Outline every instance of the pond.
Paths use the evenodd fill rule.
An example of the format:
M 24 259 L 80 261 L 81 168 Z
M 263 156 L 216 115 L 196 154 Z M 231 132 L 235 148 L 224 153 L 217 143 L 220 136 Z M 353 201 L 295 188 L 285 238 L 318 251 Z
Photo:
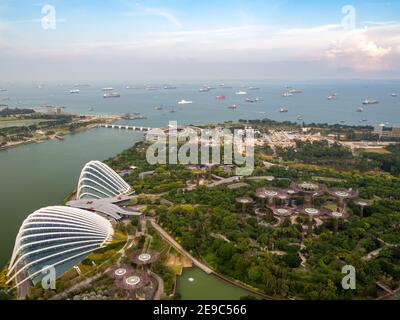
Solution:
M 240 300 L 240 298 L 251 295 L 256 297 L 256 295 L 246 290 L 233 285 L 214 275 L 209 275 L 197 268 L 188 268 L 183 271 L 182 275 L 178 278 L 177 285 L 177 292 L 180 293 L 182 300 Z

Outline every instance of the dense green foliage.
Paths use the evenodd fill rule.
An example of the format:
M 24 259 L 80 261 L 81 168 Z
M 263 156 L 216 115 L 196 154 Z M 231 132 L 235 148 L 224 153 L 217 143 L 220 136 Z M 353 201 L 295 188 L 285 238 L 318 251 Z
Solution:
M 271 296 L 303 299 L 374 299 L 383 293 L 376 285 L 377 280 L 394 289 L 400 286 L 400 178 L 396 177 L 398 168 L 399 147 L 388 147 L 391 156 L 380 156 L 375 154 L 353 155 L 350 150 L 338 144 L 299 142 L 295 149 L 278 149 L 277 152 L 285 164 L 265 169 L 258 163 L 254 174 L 274 176 L 273 182 L 247 180 L 248 187 L 232 190 L 224 186 L 216 188 L 199 187 L 190 192 L 183 192 L 186 180 L 194 180 L 194 173 L 181 166 L 149 166 L 145 159 L 146 144 L 139 144 L 107 162 L 116 169 L 123 169 L 133 165 L 137 166 L 138 170 L 126 176 L 126 180 L 140 193 L 163 193 L 163 198 L 169 201 L 170 205 L 154 205 L 155 216 L 162 227 L 182 244 L 184 248 L 222 274 L 252 286 Z M 311 181 L 324 182 L 328 187 L 351 188 L 358 190 L 362 198 L 371 200 L 374 204 L 364 210 L 364 218 L 359 217 L 360 207 L 351 201 L 347 203 L 349 218 L 339 222 L 338 233 L 334 233 L 334 222 L 330 219 L 316 229 L 314 236 L 305 238 L 301 224 L 292 224 L 288 218 L 278 227 L 262 223 L 254 214 L 254 207 L 249 207 L 244 215 L 235 200 L 239 196 L 255 196 L 255 191 L 259 186 L 288 187 L 291 181 Z M 357 289 L 348 291 L 341 288 L 342 270 L 343 265 L 353 265 L 357 271 Z M 257 148 L 256 160 L 263 154 L 271 155 L 270 148 Z M 154 169 L 154 174 L 140 181 L 138 173 Z M 328 195 L 315 199 L 316 204 L 323 205 L 331 200 Z M 364 258 L 374 250 L 381 250 L 376 258 L 370 259 Z M 296 204 L 302 204 L 303 198 L 297 197 Z M 367 171 L 378 168 L 382 171 Z M 219 169 L 212 170 L 221 174 Z
M 282 157 L 284 161 L 292 161 L 297 160 L 306 163 L 315 164 L 313 163 L 322 164 L 329 164 L 333 163 L 337 161 L 343 162 L 352 159 L 353 157 L 350 149 L 346 148 L 341 145 L 337 143 L 330 145 L 328 141 L 306 142 L 298 141 L 296 144 L 296 148 L 290 148 L 286 149 L 278 148 L 277 150 L 277 154 Z
M 375 161 L 376 165 L 382 170 L 390 173 L 394 175 L 400 175 L 400 145 L 389 145 L 386 149 L 391 153 L 387 154 L 367 153 L 363 155 L 364 159 L 371 160 Z
M 9 108 L 5 108 L 0 110 L 0 117 L 6 117 L 18 115 L 24 115 L 31 114 L 35 113 L 35 111 L 31 109 L 21 109 L 17 108 L 13 109 Z

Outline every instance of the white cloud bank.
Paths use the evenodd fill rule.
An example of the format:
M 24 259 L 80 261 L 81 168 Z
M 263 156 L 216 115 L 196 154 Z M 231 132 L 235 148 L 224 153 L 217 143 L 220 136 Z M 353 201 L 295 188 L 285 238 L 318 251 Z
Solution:
M 247 63 L 269 64 L 286 62 L 292 67 L 298 64 L 307 64 L 307 68 L 314 68 L 316 73 L 328 70 L 345 70 L 358 76 L 389 72 L 400 77 L 400 23 L 374 23 L 363 29 L 345 30 L 338 24 L 324 25 L 308 28 L 282 28 L 274 26 L 259 26 L 249 25 L 215 29 L 185 30 L 183 24 L 173 16 L 163 11 L 142 8 L 141 12 L 162 16 L 179 29 L 174 31 L 136 33 L 129 37 L 114 37 L 99 41 L 88 38 L 76 38 L 49 46 L 28 42 L 29 46 L 21 42 L 8 42 L 0 38 L 0 61 L 2 57 L 2 51 L 11 53 L 13 60 L 17 57 L 23 58 L 27 56 L 50 60 L 60 60 L 72 63 L 78 61 L 81 68 L 85 61 L 110 61 L 114 64 L 120 61 L 151 65 L 173 61 L 177 66 L 181 62 L 186 63 L 211 64 L 243 64 Z

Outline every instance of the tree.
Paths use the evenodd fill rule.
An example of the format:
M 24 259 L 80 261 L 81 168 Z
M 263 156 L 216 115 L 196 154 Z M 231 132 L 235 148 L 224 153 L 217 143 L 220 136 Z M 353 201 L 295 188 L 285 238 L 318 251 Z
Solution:
M 259 267 L 258 266 L 254 266 L 249 269 L 247 274 L 250 281 L 254 282 L 258 282 L 262 277 L 262 273 Z

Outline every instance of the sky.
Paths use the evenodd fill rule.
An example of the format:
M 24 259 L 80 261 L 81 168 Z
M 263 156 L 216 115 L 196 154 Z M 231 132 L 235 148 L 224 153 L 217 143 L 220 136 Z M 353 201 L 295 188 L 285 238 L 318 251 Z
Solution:
M 303 0 L 157 0 L 141 1 L 119 0 L 51 0 L 41 3 L 36 0 L 0 0 L 0 72 L 2 80 L 13 82 L 24 81 L 69 81 L 98 80 L 145 81 L 149 80 L 244 79 L 400 79 L 400 0 L 333 0 L 327 1 Z

